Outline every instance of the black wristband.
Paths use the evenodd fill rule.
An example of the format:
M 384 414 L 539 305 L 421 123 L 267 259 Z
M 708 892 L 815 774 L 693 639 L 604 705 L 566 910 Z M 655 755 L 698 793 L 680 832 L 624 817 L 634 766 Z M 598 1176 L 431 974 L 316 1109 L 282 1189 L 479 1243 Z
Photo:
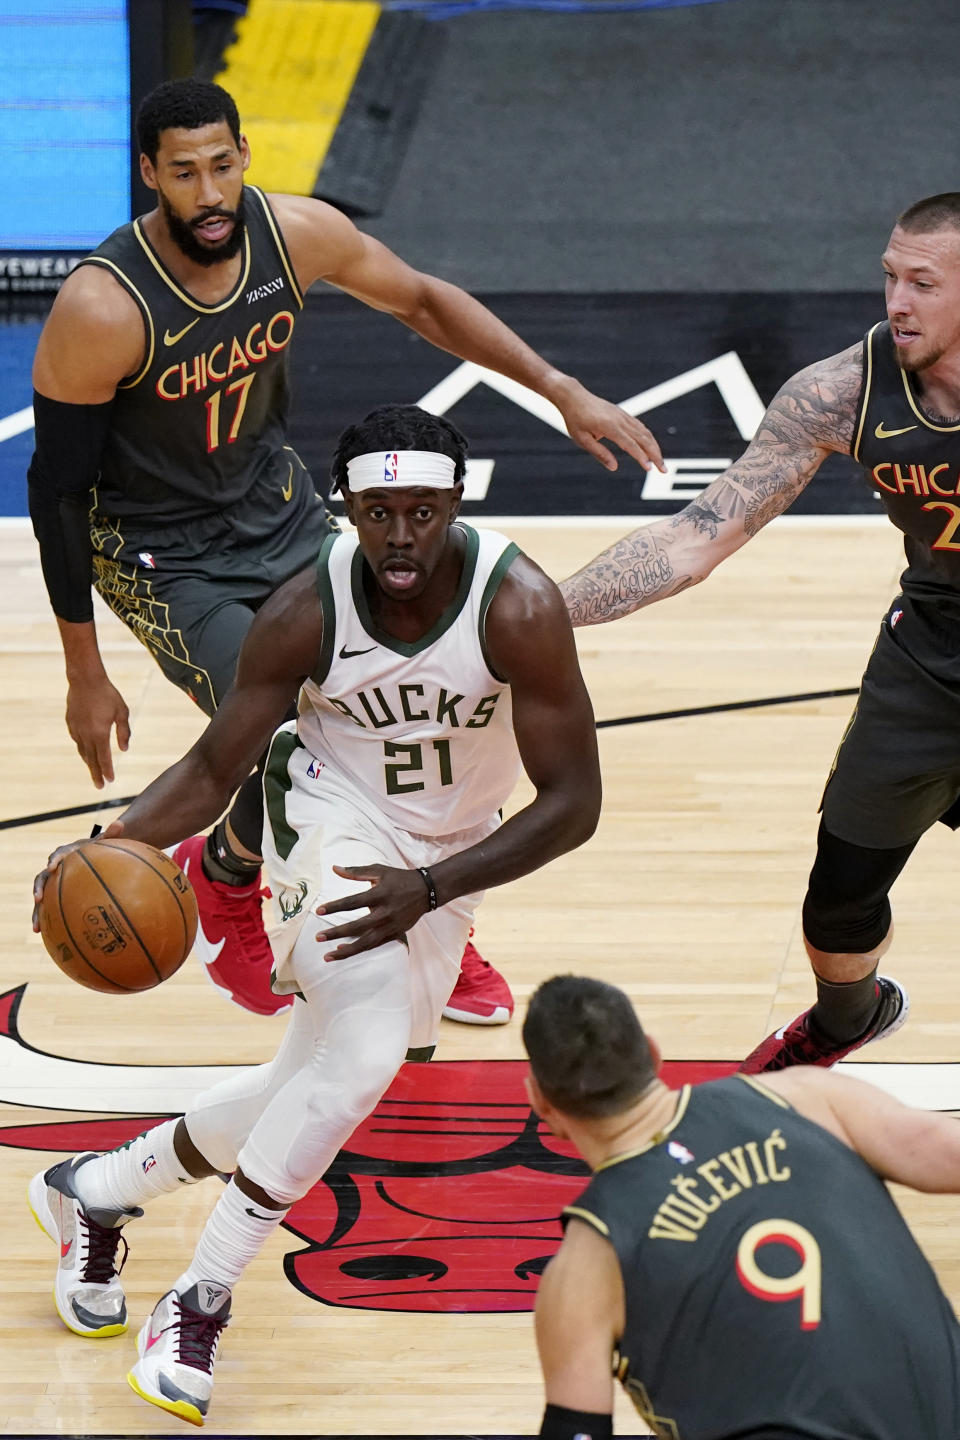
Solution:
M 417 867 L 418 872 L 423 880 L 427 890 L 428 906 L 428 910 L 432 911 L 436 910 L 438 904 L 436 891 L 432 875 L 427 867 Z
M 587 1412 L 577 1411 L 547 1403 L 539 1433 L 543 1440 L 584 1440 L 613 1440 L 613 1418 L 611 1413 Z

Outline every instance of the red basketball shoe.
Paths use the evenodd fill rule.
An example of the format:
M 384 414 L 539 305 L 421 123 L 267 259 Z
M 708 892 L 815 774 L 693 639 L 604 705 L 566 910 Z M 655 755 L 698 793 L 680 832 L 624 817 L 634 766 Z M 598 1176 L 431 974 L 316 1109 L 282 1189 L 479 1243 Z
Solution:
M 513 1014 L 514 1002 L 510 989 L 505 979 L 490 963 L 483 959 L 469 938 L 461 962 L 461 971 L 454 989 L 442 1013 L 445 1018 L 463 1023 L 479 1025 L 497 1025 L 507 1023 Z
M 173 858 L 190 880 L 197 898 L 199 921 L 194 948 L 210 981 L 239 1006 L 259 1015 L 272 1015 L 291 1007 L 295 997 L 291 995 L 275 995 L 270 988 L 273 959 L 263 922 L 262 901 L 266 894 L 257 880 L 245 886 L 234 886 L 210 880 L 203 871 L 202 858 L 206 837 L 198 834 L 181 843 L 173 852 Z
M 781 1070 L 796 1065 L 810 1065 L 829 1068 L 867 1043 L 887 1037 L 899 1030 L 906 1020 L 909 1012 L 909 998 L 904 988 L 892 978 L 877 976 L 878 1007 L 871 1024 L 862 1035 L 845 1043 L 829 1041 L 815 1037 L 808 1024 L 809 1009 L 788 1025 L 776 1031 L 751 1052 L 739 1068 L 742 1073 L 757 1074 Z

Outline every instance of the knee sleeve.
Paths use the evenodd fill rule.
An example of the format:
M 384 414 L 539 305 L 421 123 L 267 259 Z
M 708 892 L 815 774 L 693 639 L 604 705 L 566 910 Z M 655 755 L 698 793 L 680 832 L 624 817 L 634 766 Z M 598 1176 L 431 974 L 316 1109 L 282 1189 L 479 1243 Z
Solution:
M 803 905 L 803 928 L 806 939 L 815 949 L 834 954 L 869 952 L 881 944 L 891 927 L 891 910 L 888 893 L 917 842 L 885 849 L 871 849 L 838 839 L 820 822 L 816 855 Z
M 372 1111 L 404 1061 L 410 1034 L 410 997 L 409 964 L 404 945 L 390 944 L 343 962 L 320 963 L 314 983 L 304 985 L 305 1008 L 315 1028 L 311 1054 L 295 1075 L 274 1095 L 251 1130 L 237 1160 L 245 1175 L 276 1200 L 292 1204 L 318 1181 L 355 1129 Z M 317 945 L 311 934 L 297 941 Z M 298 966 L 298 979 L 306 968 Z
M 239 1154 L 250 1132 L 274 1097 L 309 1060 L 313 1047 L 314 1035 L 304 1003 L 297 1000 L 276 1056 L 267 1064 L 250 1067 L 218 1083 L 196 1097 L 184 1116 L 189 1137 L 201 1154 L 218 1172 L 231 1173 L 236 1167 Z

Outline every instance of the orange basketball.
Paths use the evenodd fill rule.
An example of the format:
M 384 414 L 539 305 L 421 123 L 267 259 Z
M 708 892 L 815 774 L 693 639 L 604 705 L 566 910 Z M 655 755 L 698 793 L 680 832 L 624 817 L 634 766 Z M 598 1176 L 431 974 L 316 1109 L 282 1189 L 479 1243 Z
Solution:
M 120 838 L 87 842 L 68 854 L 47 884 L 39 907 L 40 931 L 48 953 L 63 972 L 81 985 L 105 993 L 129 993 L 153 988 L 178 970 L 193 946 L 197 925 L 197 903 L 191 884 L 175 862 L 163 852 L 142 842 Z

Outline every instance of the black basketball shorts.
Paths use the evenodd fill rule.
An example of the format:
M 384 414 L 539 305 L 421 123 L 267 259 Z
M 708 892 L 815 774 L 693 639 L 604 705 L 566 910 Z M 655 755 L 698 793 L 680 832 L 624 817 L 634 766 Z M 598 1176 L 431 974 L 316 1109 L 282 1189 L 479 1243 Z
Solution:
M 337 524 L 311 486 L 302 503 L 258 512 L 253 496 L 238 518 L 236 505 L 228 516 L 214 515 L 180 525 L 149 529 L 143 520 L 115 522 L 110 532 L 95 526 L 94 585 L 104 601 L 150 651 L 168 679 L 186 692 L 209 717 L 232 682 L 240 647 L 256 612 L 277 588 L 300 571 L 313 565 L 324 539 Z
M 820 805 L 828 831 L 845 841 L 868 848 L 886 848 L 912 843 L 940 818 L 956 828 L 960 815 L 948 814 L 960 796 L 960 689 L 940 679 L 911 655 L 890 623 L 900 610 L 896 604 L 884 620 L 862 679 L 858 701 L 839 748 Z

